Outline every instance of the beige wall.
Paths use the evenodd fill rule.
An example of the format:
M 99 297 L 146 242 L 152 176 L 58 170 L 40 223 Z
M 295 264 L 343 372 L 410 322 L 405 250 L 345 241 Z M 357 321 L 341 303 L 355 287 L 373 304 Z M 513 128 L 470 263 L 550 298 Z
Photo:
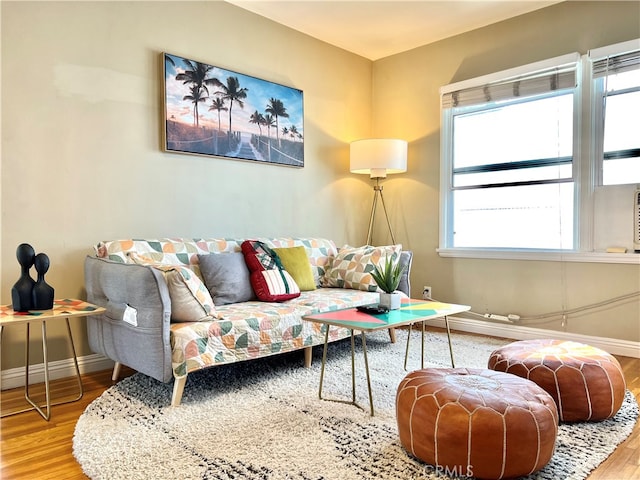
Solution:
M 194 237 L 274 235 L 326 236 L 340 242 L 366 237 L 366 226 L 355 219 L 368 209 L 368 182 L 348 174 L 348 141 L 371 134 L 371 62 L 222 2 L 2 2 L 2 271 L 1 302 L 11 303 L 10 290 L 20 273 L 14 250 L 23 241 L 49 256 L 52 264 L 47 279 L 56 290 L 56 297 L 83 297 L 83 259 L 97 241 L 116 238 L 177 236 Z M 161 152 L 161 52 L 165 51 L 304 90 L 305 168 L 299 169 L 223 159 L 165 153 Z M 2 369 L 23 364 L 23 330 L 8 327 L 2 345 Z M 68 358 L 63 325 L 49 325 L 53 359 Z M 88 354 L 83 319 L 72 324 L 80 345 L 79 356 Z
M 567 2 L 374 62 L 374 133 L 382 135 L 399 135 L 410 141 L 408 174 L 388 180 L 385 192 L 392 197 L 393 216 L 398 224 L 396 236 L 416 253 L 416 263 L 412 277 L 414 292 L 424 285 L 432 285 L 434 297 L 469 305 L 478 313 L 534 315 L 579 307 L 640 290 L 640 267 L 632 265 L 440 258 L 436 252 L 439 236 L 440 117 L 439 104 L 439 88 L 444 85 L 576 51 L 584 55 L 589 49 L 640 37 L 640 4 L 636 2 Z M 634 341 L 640 341 L 640 303 L 637 298 L 616 308 L 603 309 L 597 313 L 570 317 L 563 325 L 560 320 L 547 323 L 535 321 L 521 323 L 528 326 Z
M 384 190 L 398 240 L 416 252 L 412 282 L 416 296 L 423 284 L 431 284 L 437 297 L 472 305 L 474 310 L 513 311 L 523 314 L 574 307 L 640 288 L 637 266 L 444 259 L 435 254 L 438 238 L 439 130 L 438 89 L 441 85 L 559 54 L 638 37 L 637 3 L 617 5 L 594 3 L 560 5 L 372 63 L 222 2 L 1 2 L 2 94 L 1 221 L 0 240 L 2 269 L 0 301 L 10 303 L 10 289 L 19 274 L 14 248 L 23 241 L 50 255 L 52 267 L 47 277 L 59 297 L 83 297 L 83 258 L 98 240 L 127 237 L 288 235 L 325 236 L 339 243 L 364 241 L 372 192 L 367 177 L 348 174 L 348 141 L 373 134 L 410 140 L 409 174 L 390 178 Z M 246 162 L 163 153 L 160 149 L 161 115 L 160 51 L 173 53 L 304 90 L 305 168 L 297 169 Z M 638 303 L 599 315 L 569 320 L 567 330 L 638 341 Z M 3 338 L 2 369 L 23 364 L 22 328 L 8 328 Z M 52 360 L 69 358 L 63 327 L 50 325 Z M 88 354 L 83 320 L 72 323 L 81 356 Z M 379 232 L 376 243 L 389 241 Z

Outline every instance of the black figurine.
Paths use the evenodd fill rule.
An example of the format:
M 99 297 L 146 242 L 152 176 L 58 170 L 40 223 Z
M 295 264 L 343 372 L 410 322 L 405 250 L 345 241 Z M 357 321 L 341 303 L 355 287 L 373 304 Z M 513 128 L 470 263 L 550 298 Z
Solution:
M 35 256 L 34 265 L 37 272 L 37 280 L 32 291 L 32 309 L 37 310 L 47 310 L 53 308 L 54 296 L 54 288 L 47 284 L 44 277 L 45 273 L 49 270 L 50 262 L 48 256 L 44 253 L 40 253 Z
M 21 312 L 25 312 L 33 308 L 32 293 L 35 282 L 30 276 L 29 271 L 35 260 L 35 251 L 31 245 L 24 243 L 17 246 L 16 255 L 21 268 L 21 276 L 12 288 L 11 292 L 12 300 L 12 307 L 14 311 Z

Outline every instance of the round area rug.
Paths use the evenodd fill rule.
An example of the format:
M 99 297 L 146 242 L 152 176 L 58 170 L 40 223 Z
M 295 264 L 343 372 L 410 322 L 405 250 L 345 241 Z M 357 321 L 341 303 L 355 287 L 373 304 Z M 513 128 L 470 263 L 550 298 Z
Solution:
M 356 353 L 357 400 L 363 410 L 349 404 L 320 400 L 318 394 L 322 348 L 315 347 L 312 368 L 304 369 L 302 351 L 213 368 L 188 375 L 181 407 L 170 407 L 172 384 L 164 384 L 138 373 L 111 387 L 89 405 L 78 421 L 73 441 L 74 454 L 87 476 L 93 479 L 204 479 L 299 480 L 426 479 L 448 478 L 445 472 L 411 457 L 399 443 L 395 414 L 395 397 L 397 386 L 407 373 L 403 368 L 407 331 L 398 330 L 396 344 L 390 344 L 387 332 L 366 335 L 375 410 L 375 417 L 370 416 L 361 342 L 357 336 Z M 560 424 L 554 457 L 546 468 L 527 478 L 546 479 L 583 479 L 630 434 L 638 416 L 638 404 L 628 391 L 623 406 L 615 417 L 601 422 Z M 351 357 L 349 340 L 330 343 L 322 397 L 347 399 L 351 398 Z M 452 334 L 456 367 L 485 368 L 491 351 L 511 341 L 461 334 Z M 429 332 L 426 342 L 425 366 L 450 366 L 446 334 Z M 415 331 L 412 335 L 408 370 L 420 369 L 420 336 Z

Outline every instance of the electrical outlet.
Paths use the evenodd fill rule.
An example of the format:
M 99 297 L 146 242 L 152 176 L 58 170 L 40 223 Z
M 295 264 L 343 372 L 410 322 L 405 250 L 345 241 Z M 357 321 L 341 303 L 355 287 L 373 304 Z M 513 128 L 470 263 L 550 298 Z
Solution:
M 431 286 L 424 286 L 423 289 L 423 299 L 427 300 L 432 298 L 432 291 Z

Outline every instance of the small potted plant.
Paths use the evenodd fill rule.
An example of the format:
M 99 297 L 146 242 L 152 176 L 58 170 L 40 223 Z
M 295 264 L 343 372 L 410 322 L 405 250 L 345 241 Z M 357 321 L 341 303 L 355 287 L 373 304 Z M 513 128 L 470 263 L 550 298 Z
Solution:
M 401 265 L 399 261 L 394 262 L 391 256 L 387 256 L 386 260 L 382 266 L 374 265 L 374 269 L 371 273 L 374 280 L 382 291 L 380 294 L 380 304 L 392 310 L 400 308 L 402 295 L 397 289 L 401 278 L 405 270 L 405 266 Z

